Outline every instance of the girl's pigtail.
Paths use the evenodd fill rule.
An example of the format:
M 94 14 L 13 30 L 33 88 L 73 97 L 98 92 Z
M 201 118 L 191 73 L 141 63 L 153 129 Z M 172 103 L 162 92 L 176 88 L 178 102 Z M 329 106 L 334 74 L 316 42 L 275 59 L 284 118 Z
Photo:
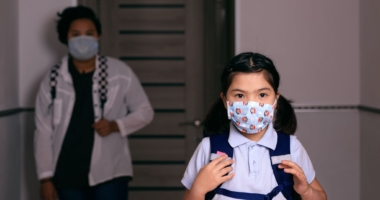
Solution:
M 227 116 L 227 111 L 224 106 L 224 102 L 223 102 L 222 98 L 218 98 L 213 104 L 208 112 L 204 121 L 204 128 L 207 133 L 212 134 L 225 132 L 229 130 L 229 120 Z
M 280 96 L 277 101 L 277 105 L 276 107 L 273 125 L 274 125 L 274 129 L 278 132 L 282 132 L 293 136 L 296 131 L 297 127 L 297 121 L 296 117 L 295 112 L 291 104 L 292 102 L 281 95 Z

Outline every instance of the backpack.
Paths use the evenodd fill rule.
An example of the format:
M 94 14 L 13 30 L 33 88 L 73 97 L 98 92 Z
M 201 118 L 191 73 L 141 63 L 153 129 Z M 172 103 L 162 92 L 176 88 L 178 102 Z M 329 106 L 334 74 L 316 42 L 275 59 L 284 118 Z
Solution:
M 275 156 L 290 155 L 290 135 L 279 132 L 277 133 L 278 137 L 277 144 L 275 150 L 269 149 L 271 160 L 273 173 L 278 184 L 271 192 L 266 195 L 260 194 L 240 192 L 230 191 L 221 187 L 222 184 L 216 187 L 214 190 L 207 193 L 205 199 L 208 200 L 212 199 L 216 195 L 214 194 L 219 194 L 233 198 L 240 199 L 266 200 L 270 200 L 281 192 L 286 199 L 291 200 L 299 200 L 301 199 L 300 195 L 296 193 L 293 187 L 294 183 L 292 174 L 285 173 L 283 169 L 279 169 L 278 166 L 280 164 L 273 164 L 273 157 Z M 210 141 L 211 153 L 216 153 L 219 151 L 226 153 L 228 157 L 233 158 L 233 149 L 230 145 L 228 141 L 229 134 L 228 132 L 220 134 L 211 134 L 204 132 L 204 135 L 209 135 Z

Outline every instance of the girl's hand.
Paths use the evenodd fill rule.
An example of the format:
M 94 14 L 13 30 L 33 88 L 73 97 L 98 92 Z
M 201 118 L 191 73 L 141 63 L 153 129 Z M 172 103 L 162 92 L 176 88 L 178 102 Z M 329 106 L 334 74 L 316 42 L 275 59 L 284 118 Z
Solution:
M 294 186 L 293 186 L 295 191 L 302 196 L 302 195 L 307 193 L 311 188 L 307 181 L 305 174 L 301 167 L 300 167 L 295 163 L 291 161 L 285 160 L 284 159 L 278 167 L 281 169 L 284 169 L 285 172 L 293 175 L 294 182 Z
M 208 192 L 214 189 L 219 185 L 224 182 L 233 178 L 234 174 L 235 173 L 231 172 L 233 168 L 230 166 L 234 161 L 231 159 L 226 159 L 229 157 L 226 155 L 222 155 L 201 168 L 191 188 L 189 196 L 193 196 L 194 197 L 196 196 L 203 197 L 203 200 L 207 192 Z M 225 174 L 230 173 L 227 175 Z

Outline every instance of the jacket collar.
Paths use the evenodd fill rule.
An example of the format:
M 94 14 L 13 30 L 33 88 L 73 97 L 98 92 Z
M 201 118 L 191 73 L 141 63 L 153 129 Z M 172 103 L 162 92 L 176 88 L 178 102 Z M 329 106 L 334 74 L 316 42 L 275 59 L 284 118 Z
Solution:
M 61 60 L 60 73 L 65 81 L 71 84 L 73 84 L 72 78 L 68 68 L 68 61 L 69 55 L 65 55 Z M 93 76 L 93 80 L 96 80 L 99 73 L 99 55 L 96 55 L 95 71 L 94 72 Z

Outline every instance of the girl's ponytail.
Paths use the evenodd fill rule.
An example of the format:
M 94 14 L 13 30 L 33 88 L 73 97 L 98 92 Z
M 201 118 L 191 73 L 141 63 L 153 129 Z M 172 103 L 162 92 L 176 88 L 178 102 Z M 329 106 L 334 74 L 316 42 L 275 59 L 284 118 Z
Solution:
M 204 130 L 209 134 L 214 133 L 220 133 L 225 132 L 229 130 L 229 120 L 227 116 L 227 111 L 224 106 L 224 102 L 223 102 L 222 98 L 218 98 L 213 104 L 208 112 L 204 121 Z
M 280 96 L 277 101 L 277 105 L 276 107 L 273 125 L 275 130 L 278 132 L 282 132 L 293 136 L 297 128 L 297 121 L 296 117 L 295 112 L 291 104 L 292 102 L 281 95 Z

